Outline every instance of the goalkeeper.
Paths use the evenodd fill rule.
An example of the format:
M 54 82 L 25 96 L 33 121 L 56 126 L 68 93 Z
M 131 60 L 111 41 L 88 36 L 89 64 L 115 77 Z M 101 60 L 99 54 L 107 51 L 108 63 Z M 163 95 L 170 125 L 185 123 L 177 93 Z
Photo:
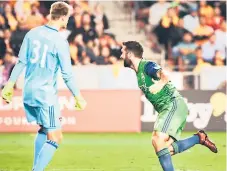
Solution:
M 62 138 L 61 124 L 59 119 L 60 117 L 60 111 L 57 94 L 57 73 L 60 66 L 63 78 L 67 86 L 75 97 L 76 104 L 75 106 L 77 110 L 81 110 L 85 108 L 86 102 L 81 95 L 79 89 L 75 86 L 75 82 L 73 77 L 68 42 L 62 38 L 58 30 L 62 27 L 66 27 L 69 19 L 69 6 L 64 2 L 56 2 L 52 4 L 50 12 L 51 20 L 48 24 L 33 29 L 26 34 L 19 52 L 19 61 L 14 68 L 8 82 L 2 91 L 2 97 L 7 103 L 11 102 L 13 94 L 13 88 L 16 81 L 23 69 L 26 68 L 23 98 L 25 111 L 28 122 L 36 121 L 40 128 L 35 139 L 34 156 L 33 171 L 43 171 L 51 160 Z

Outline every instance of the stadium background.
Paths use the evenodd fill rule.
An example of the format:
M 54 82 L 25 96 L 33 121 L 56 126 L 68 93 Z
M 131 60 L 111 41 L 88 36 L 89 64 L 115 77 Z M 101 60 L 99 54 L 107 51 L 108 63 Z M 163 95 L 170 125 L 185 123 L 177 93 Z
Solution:
M 153 110 L 153 106 L 148 102 L 138 88 L 135 73 L 129 69 L 123 67 L 123 63 L 120 59 L 120 46 L 122 41 L 135 40 L 143 44 L 145 52 L 143 58 L 155 61 L 167 70 L 172 81 L 184 96 L 189 105 L 190 113 L 187 120 L 186 133 L 182 135 L 187 137 L 199 129 L 204 129 L 210 131 L 220 150 L 220 154 L 209 157 L 209 151 L 197 147 L 180 157 L 176 156 L 176 166 L 179 171 L 188 170 L 195 171 L 225 171 L 226 150 L 225 137 L 227 115 L 226 108 L 226 1 L 186 1 L 182 0 L 168 2 L 163 1 L 110 1 L 106 2 L 100 1 L 67 1 L 71 6 L 71 16 L 67 28 L 60 31 L 62 35 L 69 41 L 71 58 L 76 81 L 88 102 L 87 110 L 80 112 L 76 112 L 73 107 L 73 100 L 59 73 L 59 100 L 63 116 L 63 130 L 73 134 L 66 134 L 62 149 L 50 166 L 48 170 L 103 170 L 107 171 L 122 170 L 136 171 L 161 170 L 150 143 L 150 133 L 139 133 L 152 131 L 157 113 Z M 47 23 L 49 18 L 48 13 L 49 7 L 55 1 L 0 1 L 0 86 L 4 86 L 16 62 L 19 49 L 25 34 L 34 27 Z M 6 104 L 0 99 L 0 152 L 0 171 L 14 170 L 28 170 L 31 166 L 33 137 L 37 127 L 33 124 L 28 124 L 24 116 L 23 106 L 21 93 L 23 88 L 23 74 L 17 82 L 15 95 L 11 104 Z M 71 151 L 73 145 L 75 160 L 68 157 Z M 64 155 L 64 161 L 59 157 Z M 217 164 L 212 164 L 214 160 Z

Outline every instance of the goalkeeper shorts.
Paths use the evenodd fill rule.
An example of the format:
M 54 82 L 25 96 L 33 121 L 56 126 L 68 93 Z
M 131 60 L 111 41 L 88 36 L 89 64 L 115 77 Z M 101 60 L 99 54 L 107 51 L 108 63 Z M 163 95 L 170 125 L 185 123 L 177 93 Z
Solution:
M 58 104 L 52 106 L 46 107 L 37 107 L 31 106 L 27 104 L 24 103 L 24 105 L 26 116 L 28 122 L 34 122 L 34 121 L 39 125 L 43 127 L 47 132 L 56 130 L 57 129 L 61 129 L 61 125 L 60 118 L 61 117 L 60 113 L 60 109 Z

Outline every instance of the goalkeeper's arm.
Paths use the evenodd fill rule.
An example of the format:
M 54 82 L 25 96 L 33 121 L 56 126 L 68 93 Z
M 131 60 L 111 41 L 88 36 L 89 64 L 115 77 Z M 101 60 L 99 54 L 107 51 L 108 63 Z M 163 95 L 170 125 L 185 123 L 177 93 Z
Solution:
M 19 54 L 19 60 L 18 62 L 14 67 L 12 71 L 9 79 L 2 91 L 1 93 L 2 97 L 7 103 L 11 102 L 13 94 L 13 88 L 19 76 L 23 70 L 26 66 L 27 60 L 26 62 L 27 58 L 28 40 L 27 35 L 26 35 L 21 46 Z
M 68 88 L 75 97 L 80 95 L 80 91 L 77 87 L 75 83 L 75 81 L 72 70 L 72 66 L 70 58 L 69 47 L 68 43 L 64 40 L 62 42 L 58 44 L 58 58 L 60 65 L 62 76 L 64 81 Z M 62 45 L 59 45 L 60 44 Z
M 69 47 L 68 43 L 66 41 L 62 41 L 61 44 L 61 45 L 58 49 L 58 58 L 60 63 L 61 71 L 64 81 L 71 92 L 74 95 L 76 103 L 75 106 L 77 110 L 82 110 L 84 109 L 86 105 L 86 101 L 85 101 L 80 93 L 80 91 L 77 87 L 75 83 L 75 82 L 72 71 L 72 66 L 70 58 Z

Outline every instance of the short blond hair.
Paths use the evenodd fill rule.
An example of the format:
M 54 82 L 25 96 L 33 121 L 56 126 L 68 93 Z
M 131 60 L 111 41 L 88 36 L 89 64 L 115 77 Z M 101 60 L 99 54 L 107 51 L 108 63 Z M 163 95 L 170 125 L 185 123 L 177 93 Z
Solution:
M 69 11 L 69 5 L 67 3 L 60 1 L 62 2 L 56 2 L 51 5 L 50 14 L 52 20 L 56 20 L 63 16 L 64 16 L 68 15 Z

